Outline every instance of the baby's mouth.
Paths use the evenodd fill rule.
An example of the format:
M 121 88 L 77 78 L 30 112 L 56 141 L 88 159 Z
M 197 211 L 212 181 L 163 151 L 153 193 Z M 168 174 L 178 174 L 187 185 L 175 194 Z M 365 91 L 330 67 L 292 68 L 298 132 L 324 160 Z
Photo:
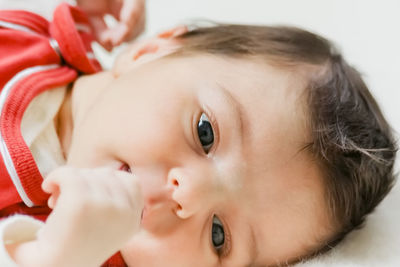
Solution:
M 144 207 L 141 214 L 141 226 L 143 224 L 143 220 L 149 215 L 147 215 L 146 206 L 144 206 Z
M 174 203 L 172 199 L 172 188 L 166 187 L 165 181 L 162 177 L 145 175 L 141 172 L 135 173 L 127 163 L 122 163 L 119 168 L 119 170 L 136 175 L 140 184 L 142 193 L 144 198 L 144 208 L 142 209 L 140 221 L 141 228 L 154 233 L 160 233 L 165 231 L 171 227 L 176 216 L 174 216 Z
M 132 171 L 129 165 L 125 163 L 123 163 L 120 167 L 119 169 L 120 171 L 124 171 L 130 173 L 132 173 Z

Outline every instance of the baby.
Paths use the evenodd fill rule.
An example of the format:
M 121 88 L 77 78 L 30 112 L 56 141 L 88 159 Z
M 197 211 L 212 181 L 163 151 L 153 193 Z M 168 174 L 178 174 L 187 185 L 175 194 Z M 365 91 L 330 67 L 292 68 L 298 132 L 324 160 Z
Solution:
M 327 40 L 304 30 L 288 27 L 218 25 L 187 31 L 185 27 L 178 27 L 149 40 L 132 44 L 118 57 L 112 70 L 79 76 L 69 88 L 54 89 L 55 99 L 61 99 L 51 123 L 55 128 L 61 159 L 50 168 L 41 167 L 44 178 L 42 189 L 51 195 L 47 202 L 53 210 L 45 223 L 23 216 L 12 216 L 2 221 L 2 232 L 8 259 L 24 266 L 98 266 L 119 250 L 123 261 L 113 266 L 192 266 L 281 266 L 317 255 L 333 247 L 353 229 L 359 227 L 390 190 L 394 182 L 393 167 L 396 147 L 389 126 L 358 72 L 348 64 Z M 75 60 L 58 38 L 50 44 L 59 50 L 68 69 L 64 83 L 76 78 L 70 69 L 75 68 L 82 72 L 96 72 L 98 67 L 91 57 Z M 55 16 L 56 21 L 71 14 L 77 24 L 82 24 L 81 13 L 63 4 Z M 37 216 L 24 203 L 11 210 Z M 56 86 L 44 87 L 34 100 Z M 11 215 L 3 204 L 2 216 Z M 50 33 L 58 32 L 51 25 Z

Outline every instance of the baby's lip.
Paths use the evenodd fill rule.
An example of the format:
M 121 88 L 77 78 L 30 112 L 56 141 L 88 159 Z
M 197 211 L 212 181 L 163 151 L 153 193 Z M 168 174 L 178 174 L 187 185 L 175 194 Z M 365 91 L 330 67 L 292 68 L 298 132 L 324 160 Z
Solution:
M 141 214 L 141 224 L 143 224 L 143 221 L 146 220 L 144 219 L 148 217 L 148 212 L 146 210 L 146 206 L 144 206 L 144 207 Z
M 164 217 L 163 214 L 162 210 L 157 209 L 157 207 L 154 207 L 150 208 L 150 207 L 145 205 L 145 206 L 142 211 L 141 218 L 141 227 L 151 232 L 155 231 L 158 227 L 157 225 L 161 224 L 162 217 Z
M 173 202 L 169 199 L 164 198 L 152 199 L 145 196 L 145 204 L 141 216 L 141 227 L 146 230 L 154 234 L 158 234 L 165 233 L 171 230 L 177 218 L 175 214 Z
M 141 215 L 141 223 L 143 219 L 146 215 L 146 208 L 145 206 L 142 210 Z

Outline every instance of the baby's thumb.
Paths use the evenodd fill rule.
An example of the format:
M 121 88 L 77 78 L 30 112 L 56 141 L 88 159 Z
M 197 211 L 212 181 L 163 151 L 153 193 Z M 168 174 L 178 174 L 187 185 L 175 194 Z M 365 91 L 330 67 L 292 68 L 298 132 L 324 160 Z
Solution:
M 51 194 L 51 195 L 48 200 L 48 206 L 52 209 L 54 209 L 55 206 L 60 193 L 60 191 L 59 187 L 57 183 L 54 183 L 54 180 L 44 180 L 44 181 L 42 184 L 42 189 L 47 193 Z
M 51 195 L 48 200 L 48 206 L 53 209 L 56 204 L 57 201 L 60 194 L 60 190 L 61 184 L 60 178 L 62 177 L 65 170 L 69 170 L 65 167 L 61 167 L 52 172 L 46 177 L 42 183 L 41 187 L 42 187 L 43 191 Z

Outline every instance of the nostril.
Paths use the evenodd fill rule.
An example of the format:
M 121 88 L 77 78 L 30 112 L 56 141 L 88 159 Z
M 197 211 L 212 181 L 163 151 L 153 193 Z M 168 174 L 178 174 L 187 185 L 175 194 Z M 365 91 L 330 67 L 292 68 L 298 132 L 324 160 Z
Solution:
M 173 208 L 172 209 L 173 213 L 179 216 L 182 212 L 182 210 L 183 210 L 181 205 L 179 204 L 178 204 Z
M 184 218 L 184 212 L 182 206 L 179 204 L 178 203 L 175 207 L 174 212 L 178 217 L 183 218 Z

